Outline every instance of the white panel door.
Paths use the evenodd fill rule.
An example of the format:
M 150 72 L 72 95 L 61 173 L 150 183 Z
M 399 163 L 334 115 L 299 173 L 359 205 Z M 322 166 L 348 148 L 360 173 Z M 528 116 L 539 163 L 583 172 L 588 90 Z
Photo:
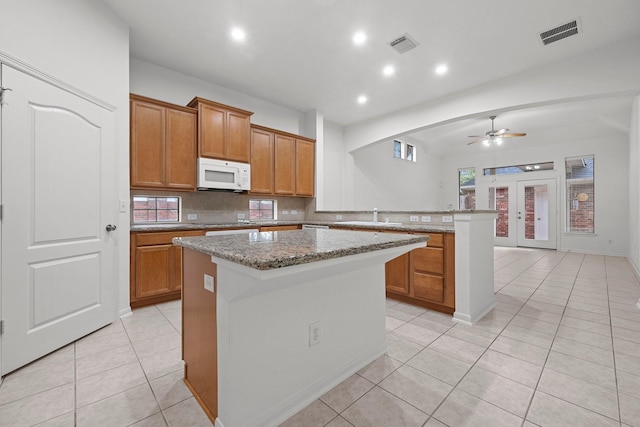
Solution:
M 106 226 L 117 220 L 116 172 L 113 112 L 48 83 L 3 65 L 2 70 L 2 86 L 12 89 L 2 108 L 2 126 L 1 191 L 3 214 L 0 231 L 1 239 L 1 313 L 5 325 L 1 348 L 0 374 L 8 373 L 111 322 L 116 319 L 117 265 L 115 231 L 107 231 Z

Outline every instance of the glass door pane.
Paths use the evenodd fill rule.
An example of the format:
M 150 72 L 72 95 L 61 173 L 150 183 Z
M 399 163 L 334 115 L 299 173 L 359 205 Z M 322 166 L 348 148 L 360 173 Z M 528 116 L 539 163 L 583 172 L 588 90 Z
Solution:
M 502 238 L 509 238 L 509 187 L 493 187 L 489 189 L 490 199 L 489 208 L 498 211 L 498 217 L 495 221 L 495 237 Z
M 546 248 L 556 248 L 555 225 L 555 180 L 540 180 L 538 181 L 524 181 L 518 182 L 518 200 L 517 204 L 518 236 L 517 246 L 522 246 Z

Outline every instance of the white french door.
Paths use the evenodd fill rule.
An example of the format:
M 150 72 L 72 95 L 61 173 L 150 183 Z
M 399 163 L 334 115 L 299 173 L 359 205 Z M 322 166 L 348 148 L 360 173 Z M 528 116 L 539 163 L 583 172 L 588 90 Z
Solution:
M 517 181 L 517 246 L 552 249 L 556 249 L 556 182 L 553 178 L 544 180 Z
M 115 231 L 107 231 L 106 226 L 117 221 L 115 145 L 113 112 L 58 87 L 2 64 L 2 86 L 11 89 L 2 108 L 0 193 L 3 213 L 0 229 L 1 246 L 0 313 L 4 322 L 4 332 L 0 338 L 0 375 L 8 373 L 109 323 L 116 319 L 117 267 Z
M 539 180 L 526 180 L 501 183 L 494 183 L 489 186 L 489 207 L 498 211 L 498 218 L 495 222 L 494 237 L 494 244 L 501 246 L 516 246 L 555 249 L 557 240 L 556 187 L 556 179 L 541 179 Z

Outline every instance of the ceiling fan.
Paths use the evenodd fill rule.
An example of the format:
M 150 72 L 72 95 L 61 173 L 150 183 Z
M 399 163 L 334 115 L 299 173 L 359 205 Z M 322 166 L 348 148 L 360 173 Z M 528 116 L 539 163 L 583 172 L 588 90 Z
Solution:
M 494 120 L 497 116 L 490 116 L 491 122 L 491 130 L 486 132 L 484 136 L 469 136 L 470 138 L 477 138 L 466 145 L 470 145 L 478 142 L 482 142 L 484 146 L 489 146 L 493 142 L 500 146 L 503 142 L 503 138 L 515 137 L 519 137 L 526 136 L 526 133 L 505 133 L 510 129 L 502 128 L 504 129 L 495 130 L 494 125 Z

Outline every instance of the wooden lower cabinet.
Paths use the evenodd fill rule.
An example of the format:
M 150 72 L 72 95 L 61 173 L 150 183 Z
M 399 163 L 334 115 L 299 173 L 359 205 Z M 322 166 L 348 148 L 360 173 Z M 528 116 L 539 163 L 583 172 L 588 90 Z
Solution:
M 437 311 L 453 314 L 455 307 L 455 233 L 411 233 L 414 234 L 425 234 L 431 236 L 427 247 L 415 249 L 410 252 L 392 260 L 386 264 L 386 296 Z
M 410 253 L 406 253 L 386 263 L 385 268 L 385 280 L 387 292 L 393 292 L 402 295 L 409 295 L 410 290 L 409 287 L 409 263 Z
M 172 245 L 172 239 L 176 237 L 203 236 L 205 230 L 196 230 L 194 231 L 150 232 L 137 232 L 131 233 L 130 244 L 130 304 L 132 308 L 143 306 L 176 299 L 180 299 L 182 283 L 182 247 Z
M 181 291 L 183 280 L 183 247 L 172 245 L 172 238 L 177 237 L 204 236 L 207 231 L 211 231 L 216 229 L 199 229 L 186 231 L 146 232 L 132 232 L 130 239 L 130 307 L 135 308 L 181 298 Z M 280 231 L 300 229 L 301 225 L 262 226 L 259 231 Z M 217 230 L 230 230 L 236 228 L 225 228 Z M 254 226 L 249 226 L 245 228 L 254 228 Z

